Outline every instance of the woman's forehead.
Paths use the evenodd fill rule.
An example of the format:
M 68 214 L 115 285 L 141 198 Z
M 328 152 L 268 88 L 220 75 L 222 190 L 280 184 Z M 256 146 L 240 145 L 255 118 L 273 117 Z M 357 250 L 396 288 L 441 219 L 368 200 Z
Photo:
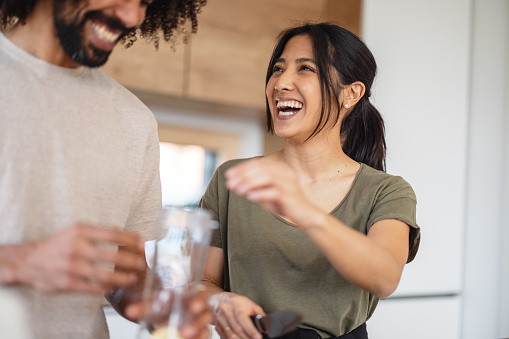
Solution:
M 314 58 L 315 54 L 314 48 L 314 44 L 312 39 L 309 35 L 305 34 L 306 35 L 296 35 L 289 39 L 284 48 L 279 58 L 280 59 L 293 59 L 291 60 L 302 58 Z

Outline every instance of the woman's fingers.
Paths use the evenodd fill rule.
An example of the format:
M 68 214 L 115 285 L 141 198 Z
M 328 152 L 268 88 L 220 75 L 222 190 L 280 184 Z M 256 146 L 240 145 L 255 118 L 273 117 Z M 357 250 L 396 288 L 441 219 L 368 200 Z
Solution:
M 244 196 L 251 201 L 259 203 L 270 212 L 280 216 L 300 227 L 306 227 L 313 218 L 318 214 L 323 214 L 324 212 L 308 200 L 303 190 L 294 170 L 286 163 L 275 161 L 268 159 L 253 159 L 241 163 L 229 169 L 226 173 L 226 182 L 227 188 L 240 195 Z
M 229 169 L 226 173 L 226 184 L 227 188 L 240 195 L 244 195 L 248 196 L 255 191 L 259 191 L 267 189 L 276 189 L 289 178 L 284 177 L 289 173 L 285 173 L 284 166 L 273 161 L 255 159 L 240 164 Z
M 261 334 L 256 329 L 250 318 L 251 316 L 259 314 L 264 314 L 263 310 L 257 305 L 247 298 L 240 296 L 236 296 L 219 306 L 219 311 L 216 317 L 216 328 L 218 332 L 223 338 L 232 339 L 238 338 L 245 339 L 261 339 Z
M 216 329 L 222 338 L 230 338 L 233 333 L 228 333 L 233 330 L 232 329 L 230 325 L 229 319 L 233 318 L 232 317 L 230 310 L 230 306 L 228 305 L 221 305 L 221 308 L 217 314 L 215 323 Z
M 240 326 L 242 328 L 243 338 L 250 339 L 261 339 L 261 335 L 256 328 L 253 323 L 250 317 L 238 316 L 236 320 L 237 320 L 237 322 Z
M 231 168 L 226 173 L 226 185 L 228 189 L 232 190 L 241 195 L 244 195 L 248 191 L 254 188 L 267 185 L 271 183 L 271 178 L 267 170 L 263 170 L 262 165 L 261 167 L 258 160 L 246 162 Z

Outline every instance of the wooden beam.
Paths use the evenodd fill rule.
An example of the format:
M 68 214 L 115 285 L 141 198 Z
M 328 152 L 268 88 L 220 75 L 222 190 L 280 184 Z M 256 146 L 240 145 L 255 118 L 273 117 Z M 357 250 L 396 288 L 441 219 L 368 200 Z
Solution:
M 341 26 L 349 30 L 360 37 L 362 33 L 361 30 L 362 2 L 362 0 L 326 0 L 324 11 L 324 18 L 328 21 L 339 24 Z

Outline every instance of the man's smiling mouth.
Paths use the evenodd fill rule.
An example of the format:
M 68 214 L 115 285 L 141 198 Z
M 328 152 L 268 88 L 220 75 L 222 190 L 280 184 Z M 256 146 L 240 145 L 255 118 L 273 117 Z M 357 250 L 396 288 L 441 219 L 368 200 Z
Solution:
M 115 43 L 122 33 L 122 31 L 116 30 L 117 31 L 112 31 L 107 25 L 99 21 L 91 21 L 91 26 L 94 31 L 99 38 L 109 43 Z

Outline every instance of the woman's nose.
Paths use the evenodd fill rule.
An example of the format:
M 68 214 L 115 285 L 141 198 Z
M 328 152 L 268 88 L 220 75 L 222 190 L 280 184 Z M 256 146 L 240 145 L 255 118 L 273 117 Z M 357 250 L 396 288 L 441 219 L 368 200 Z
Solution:
M 294 88 L 293 81 L 293 80 L 290 74 L 286 71 L 281 74 L 278 78 L 275 83 L 275 90 L 279 92 L 292 90 Z
M 146 12 L 146 6 L 141 4 L 141 0 L 126 0 L 119 4 L 116 9 L 115 12 L 116 17 L 120 20 L 126 28 L 132 28 L 140 26 L 145 18 Z

